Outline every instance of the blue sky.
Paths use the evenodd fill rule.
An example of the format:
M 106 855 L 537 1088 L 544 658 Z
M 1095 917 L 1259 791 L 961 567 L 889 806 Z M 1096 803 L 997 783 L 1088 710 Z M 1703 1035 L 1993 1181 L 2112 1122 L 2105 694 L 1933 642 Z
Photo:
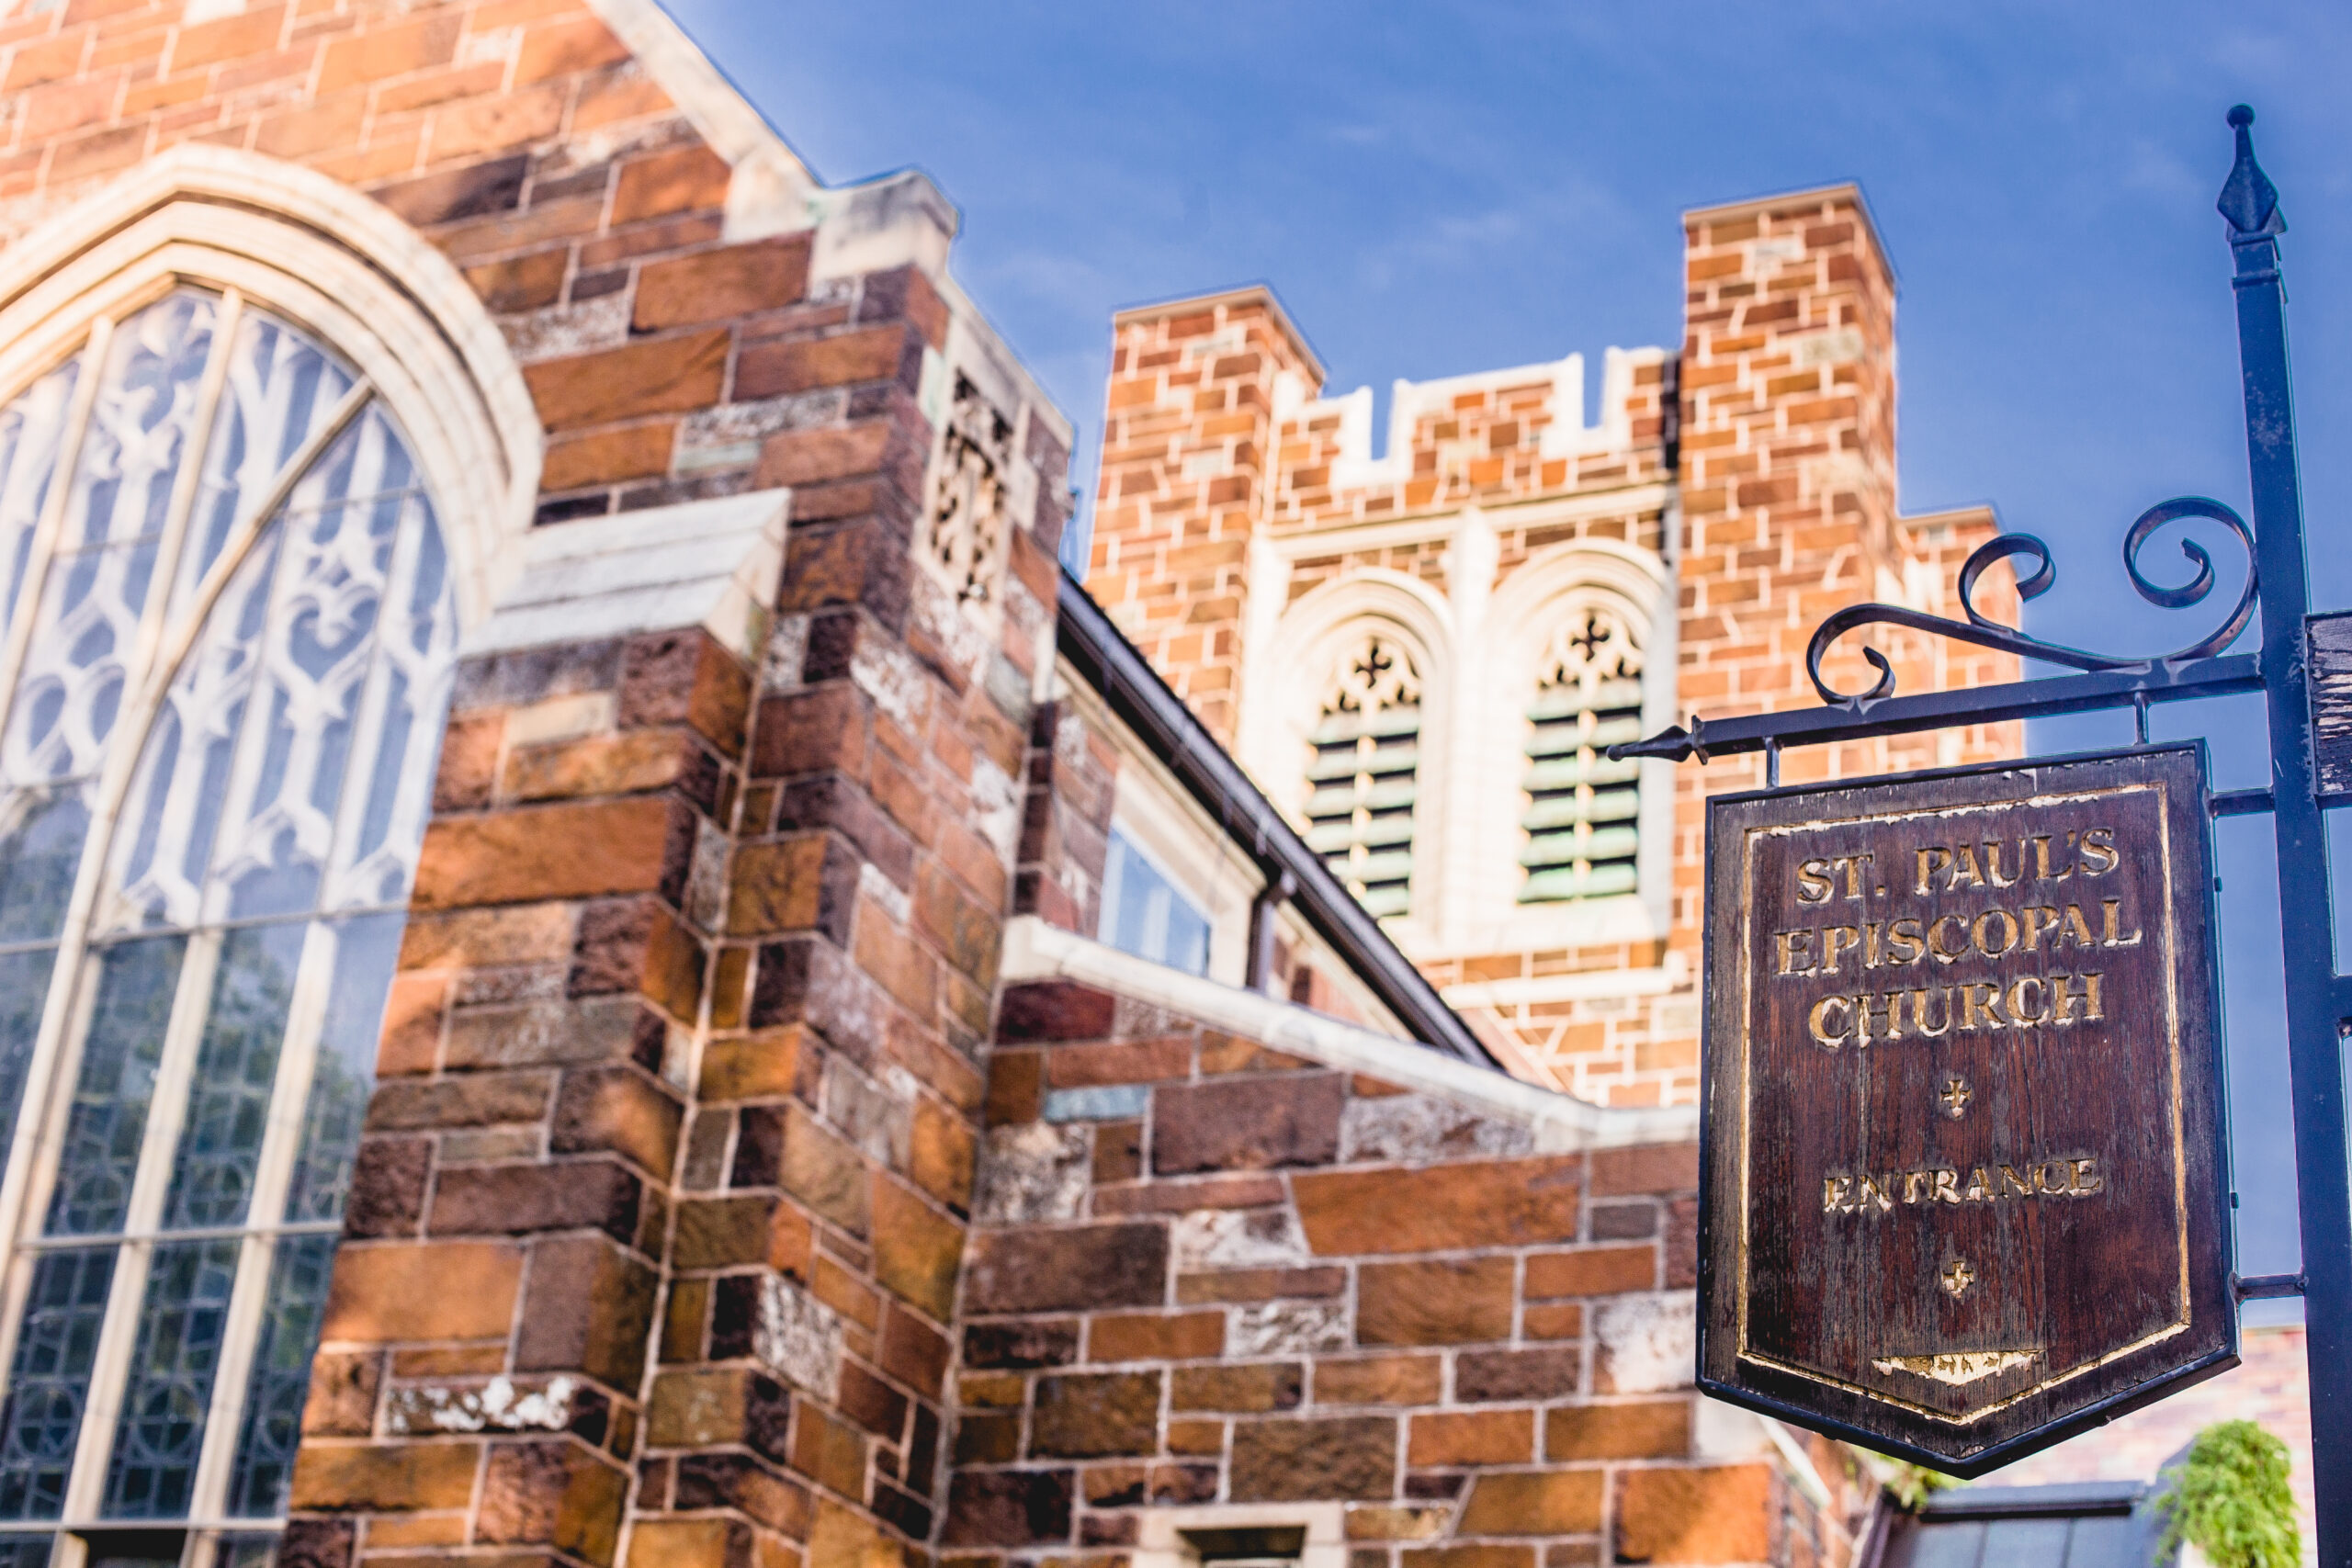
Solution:
M 2206 624 L 2132 603 L 2115 553 L 2130 519 L 2159 499 L 2199 492 L 2245 507 L 2245 472 L 2228 257 L 2212 202 L 2231 161 L 2225 107 L 2253 102 L 2264 164 L 2281 188 L 2317 605 L 2352 604 L 2352 10 L 2314 5 L 1863 4 L 1430 5 L 929 5 L 668 0 L 673 12 L 829 184 L 920 165 L 963 209 L 955 271 L 1079 425 L 1083 465 L 1099 425 L 1111 312 L 1119 306 L 1261 279 L 1273 285 L 1346 389 L 1679 340 L 1679 213 L 1686 208 L 1850 178 L 1865 188 L 1900 274 L 1901 489 L 1906 512 L 1984 501 L 2054 547 L 2061 585 L 2033 608 L 2032 630 L 2107 649 L 2152 650 L 2192 640 Z M 2244 1271 L 2291 1270 L 2296 1249 L 2267 818 L 2237 818 L 2220 831 Z M 2244 701 L 2223 711 L 2161 713 L 2157 735 L 2211 734 L 2220 787 L 2262 783 L 2259 709 Z M 2036 730 L 2037 750 L 2125 741 L 2126 721 L 2089 719 Z

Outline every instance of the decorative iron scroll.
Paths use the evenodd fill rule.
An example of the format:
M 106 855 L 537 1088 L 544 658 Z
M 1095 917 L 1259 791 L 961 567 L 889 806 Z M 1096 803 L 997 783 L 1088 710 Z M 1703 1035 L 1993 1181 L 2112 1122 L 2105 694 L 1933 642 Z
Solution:
M 2232 508 L 2209 498 L 2188 497 L 2164 502 L 2143 513 L 2127 533 L 2123 546 L 2123 566 L 2140 597 L 2165 609 L 2185 609 L 2205 601 L 2216 577 L 2211 554 L 2192 537 L 2181 539 L 2181 551 L 2198 569 L 2191 581 L 2177 587 L 2161 587 L 2143 574 L 2137 557 L 2156 531 L 2170 523 L 2196 517 L 2222 524 L 2237 536 L 2246 552 L 2247 568 L 2243 590 L 2228 618 L 2206 637 L 2169 653 L 2140 656 L 2109 656 L 2041 641 L 1984 615 L 1972 602 L 1974 589 L 1985 570 L 2004 559 L 2030 556 L 2038 565 L 2017 575 L 2019 599 L 2030 602 L 2055 584 L 2055 564 L 2044 541 L 2024 532 L 2000 535 L 1972 553 L 1959 573 L 1958 589 L 1966 621 L 1937 616 L 1886 604 L 1869 603 L 1837 611 L 1819 625 L 1807 649 L 1806 671 L 1825 704 L 1855 711 L 1894 694 L 1895 681 L 1891 663 L 1874 648 L 1863 646 L 1862 655 L 1879 672 L 1875 684 L 1863 694 L 1841 694 L 1822 675 L 1821 662 L 1838 637 L 1863 626 L 1888 624 L 2087 671 L 2151 670 L 2220 655 L 2242 634 L 2255 613 L 2258 586 L 2252 529 Z

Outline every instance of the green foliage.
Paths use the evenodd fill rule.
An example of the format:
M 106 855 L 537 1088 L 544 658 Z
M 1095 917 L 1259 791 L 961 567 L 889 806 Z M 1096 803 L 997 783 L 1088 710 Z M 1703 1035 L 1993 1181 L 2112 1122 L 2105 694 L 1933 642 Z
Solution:
M 2199 1547 L 2217 1568 L 2296 1568 L 2301 1561 L 2301 1543 L 2290 1480 L 2290 1458 L 2285 1444 L 2249 1420 L 2234 1420 L 2210 1426 L 2199 1433 L 2183 1462 L 2167 1472 L 2170 1483 L 2155 1502 L 2168 1516 L 2160 1557 L 2169 1556 L 2184 1540 Z
M 1906 1461 L 1897 1461 L 1894 1467 L 1894 1472 L 1885 1484 L 1896 1501 L 1906 1512 L 1917 1513 L 1932 1495 L 1958 1484 L 1956 1478 L 1925 1466 Z

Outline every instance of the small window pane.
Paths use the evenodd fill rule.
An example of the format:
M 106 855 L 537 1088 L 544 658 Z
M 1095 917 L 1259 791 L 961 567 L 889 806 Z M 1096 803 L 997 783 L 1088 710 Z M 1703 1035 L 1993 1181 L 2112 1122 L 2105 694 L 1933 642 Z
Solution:
M 0 802 L 0 942 L 51 941 L 59 934 L 76 875 L 89 820 L 82 788 L 68 786 L 62 789 L 14 791 Z
M 108 1475 L 104 1513 L 111 1518 L 169 1518 L 186 1517 L 242 1244 L 233 1238 L 158 1247 L 154 1249 Z
M 46 999 L 55 950 L 47 948 L 0 955 L 0 1157 L 4 1157 L 15 1127 Z
M 239 1224 L 246 1216 L 307 927 L 296 921 L 243 929 L 225 935 L 166 1202 L 165 1229 Z
M 334 928 L 336 949 L 331 973 L 334 976 L 306 1107 L 301 1146 L 291 1180 L 285 1214 L 288 1223 L 340 1219 L 368 1097 L 385 1002 L 397 960 L 404 918 L 397 914 L 346 920 Z
M 50 567 L 10 713 L 2 761 L 8 783 L 27 785 L 99 773 L 124 694 L 126 662 L 137 643 L 141 615 L 156 561 L 154 539 L 59 557 Z
M 72 1458 L 87 1399 L 89 1378 L 117 1255 L 114 1247 L 45 1253 L 36 1263 L 10 1374 L 10 1394 L 0 1427 L 0 1517 L 17 1519 L 60 1517 Z
M 75 549 L 160 535 L 181 460 L 196 418 L 198 391 L 219 311 L 217 297 L 183 289 L 122 322 L 116 331 L 76 468 L 64 526 L 63 548 Z
M 51 1235 L 98 1235 L 122 1228 L 186 942 L 181 937 L 125 942 L 107 950 L 100 960 L 96 1005 L 85 1043 L 48 1221 Z
M 300 1419 L 310 1381 L 311 1361 L 318 1338 L 336 1242 L 331 1235 L 281 1237 L 272 1265 L 264 1319 L 247 1388 L 227 1507 L 233 1517 L 267 1517 L 284 1513 L 288 1478 L 300 1437 Z
M 40 379 L 0 412 L 0 585 L 5 585 L 5 599 L 0 599 L 0 626 L 13 619 L 20 601 L 35 529 L 55 476 L 74 389 L 79 378 L 79 357 Z
M 107 930 L 194 923 L 226 797 L 238 739 L 260 664 L 260 647 L 281 539 L 275 525 L 263 536 L 221 596 L 168 690 L 154 730 L 148 739 L 116 844 L 110 884 L 118 889 L 100 925 Z
M 319 427 L 354 382 L 350 371 L 308 338 L 264 313 L 249 310 L 240 321 L 204 465 L 202 482 L 179 577 L 181 594 L 190 593 L 219 557 L 234 525 Z
M 0 1535 L 0 1568 L 47 1568 L 55 1539 L 54 1535 L 45 1533 L 34 1535 Z
M 221 1536 L 216 1549 L 215 1568 L 273 1568 L 281 1537 L 274 1533 L 251 1533 Z
M 1108 944 L 1150 961 L 1198 975 L 1207 972 L 1210 929 L 1205 914 L 1181 893 L 1125 834 L 1114 829 L 1107 858 L 1099 935 Z

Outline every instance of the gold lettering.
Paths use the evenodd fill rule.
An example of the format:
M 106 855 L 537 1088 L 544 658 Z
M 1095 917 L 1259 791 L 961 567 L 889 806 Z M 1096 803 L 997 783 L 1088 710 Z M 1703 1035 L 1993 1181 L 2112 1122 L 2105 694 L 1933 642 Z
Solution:
M 1839 956 L 1860 946 L 1860 933 L 1857 928 L 1850 926 L 1832 926 L 1823 931 L 1823 958 L 1820 972 L 1826 974 L 1839 973 Z
M 1889 929 L 1887 946 L 1888 963 L 1892 964 L 1907 964 L 1918 962 L 1925 955 L 1926 948 L 1920 922 L 1914 918 L 1896 920 Z
M 1903 1202 L 1915 1205 L 1920 1201 L 1920 1188 L 1929 1173 L 1922 1169 L 1899 1172 L 1904 1183 Z
M 2080 948 L 2091 948 L 2097 945 L 2079 905 L 2070 904 L 2065 906 L 2064 919 L 2064 930 L 2060 938 L 2052 941 L 2053 951 L 2064 942 L 2071 942 Z
M 1834 1052 L 1839 1048 L 1852 1029 L 1852 999 L 1845 996 L 1834 995 L 1822 998 L 1815 1004 L 1808 1016 L 1809 1031 L 1815 1043 Z M 1832 1008 L 1839 1010 L 1845 1014 L 1845 1021 L 1832 1032 L 1827 1026 L 1828 1016 Z
M 1930 878 L 1943 871 L 1951 864 L 1952 857 L 1950 849 L 1945 846 L 1939 845 L 1921 848 L 1916 852 L 1917 872 L 1916 893 L 1923 896 L 1930 893 Z
M 1894 1172 L 1875 1179 L 1867 1172 L 1858 1178 L 1853 1206 L 1859 1210 L 1875 1201 L 1881 1213 L 1891 1212 L 1894 1205 L 1894 1199 L 1890 1195 L 1894 1180 Z
M 2100 974 L 2086 974 L 2081 977 L 2085 980 L 2086 995 L 2086 1021 L 2096 1022 L 2104 1021 L 2101 1007 Z
M 1954 1170 L 1939 1168 L 1933 1171 L 1930 1201 L 1957 1204 L 1963 1201 L 1957 1187 L 1958 1173 Z
M 2038 952 L 2041 937 L 2057 930 L 2061 921 L 2057 909 L 2052 907 L 2041 906 L 2024 908 L 2025 950 L 2030 953 Z
M 2084 876 L 2092 877 L 2105 874 L 2119 864 L 2121 857 L 2113 845 L 2113 829 L 2109 828 L 2091 828 L 2082 831 L 2080 868 Z
M 1953 891 L 1965 886 L 1982 886 L 1985 879 L 1979 869 L 1973 845 L 1961 845 L 1957 852 L 1957 856 L 1946 884 L 1946 891 Z
M 2019 1028 L 2048 1021 L 2051 1010 L 2047 998 L 2048 984 L 2041 976 L 2022 976 L 2013 981 L 2007 991 L 2006 1000 L 2011 1021 Z M 2036 987 L 2036 994 L 2042 998 L 2030 1008 L 2023 999 L 2028 987 Z
M 1990 1179 L 1984 1168 L 1975 1168 L 1970 1173 L 1970 1179 L 1962 1195 L 1967 1201 L 1991 1201 L 1998 1195 L 1993 1189 Z
M 2035 1189 L 2040 1193 L 2051 1195 L 2064 1195 L 2071 1188 L 2071 1175 L 2067 1161 L 2060 1158 L 2039 1163 L 2033 1168 L 2032 1174 Z M 2048 1174 L 2053 1170 L 2059 1174 L 2054 1179 Z
M 2023 874 L 2023 846 L 2021 841 L 2017 874 L 2004 878 L 2000 871 L 1999 855 L 2001 845 L 1994 840 L 1984 843 L 1985 878 L 1995 887 L 2007 887 L 2014 885 Z
M 2077 1010 L 2087 998 L 2075 991 L 2075 983 L 2078 977 L 2062 974 L 2049 978 L 2052 998 L 2048 1021 L 2058 1027 L 2069 1026 L 2076 1021 Z
M 1834 886 L 1830 861 L 1824 859 L 1811 859 L 1802 863 L 1798 871 L 1798 902 L 1808 904 L 1826 902 Z
M 1910 991 L 1914 1021 L 1919 1033 L 1927 1038 L 1939 1038 L 1949 1033 L 1952 1023 L 1951 987 L 1933 987 Z M 1939 998 L 1943 1004 L 1941 1024 L 1930 1027 L 1928 1019 L 1927 998 L 1932 995 Z
M 1873 1008 L 1884 999 L 1878 994 L 1865 993 L 1854 996 L 1855 1040 L 1858 1048 L 1867 1048 L 1872 1042 L 1871 1023 Z M 1883 1033 L 1878 1038 L 1891 1039 L 1899 1037 L 1899 1028 Z M 1900 993 L 1890 994 L 1899 998 Z
M 1987 983 L 1971 983 L 1955 987 L 1962 996 L 1962 1016 L 1960 1027 L 1963 1032 L 1974 1032 L 1978 1026 L 1976 1021 L 1980 1009 L 1984 1016 L 1987 1030 L 2007 1027 L 2007 1021 L 1997 1010 L 2002 989 L 1997 985 Z
M 1948 915 L 1936 920 L 1928 928 L 1927 936 L 1930 949 L 1939 962 L 1949 963 L 1955 962 L 1968 952 L 1969 924 L 1963 917 Z M 1956 927 L 1959 933 L 1952 945 L 1947 947 L 1939 934 L 1946 925 Z
M 2018 920 L 2006 910 L 1996 908 L 1982 913 L 1972 926 L 1972 934 L 1975 946 L 1988 957 L 1999 957 L 2010 951 L 2018 943 L 2020 929 Z M 1996 919 L 2003 922 L 2005 933 L 2001 945 L 1996 947 L 1989 942 L 1986 935 L 1988 923 Z
M 1860 869 L 1872 862 L 1873 856 L 1868 852 L 1854 856 L 1840 857 L 1838 863 L 1845 870 L 1848 888 L 1847 897 L 1849 901 L 1861 901 L 1863 897 L 1860 877 Z
M 2003 1197 L 2013 1194 L 2019 1197 L 2031 1197 L 2034 1190 L 2032 1182 L 2027 1176 L 2021 1175 L 2012 1165 L 2001 1164 L 1999 1168 Z
M 1902 1019 L 1905 992 L 1897 990 L 1884 993 L 1887 1009 L 1888 1028 L 1884 1037 L 1887 1041 L 1897 1041 L 1903 1039 Z
M 1811 946 L 1815 933 L 1813 928 L 1800 928 L 1773 933 L 1778 953 L 1777 973 L 1781 976 L 1813 973 L 1816 961 Z
M 1882 922 L 1869 921 L 1864 923 L 1864 968 L 1875 968 L 1881 966 L 1881 935 L 1883 928 Z
M 2078 1196 L 2091 1195 L 2103 1190 L 2105 1180 L 2096 1171 L 2096 1156 L 2076 1158 L 2070 1161 L 2073 1178 L 2072 1191 Z
M 2107 947 L 2131 947 L 2140 945 L 2144 932 L 2136 928 L 2128 938 L 2119 938 L 2120 901 L 2115 899 L 2102 899 L 2104 936 L 2103 945 Z
M 2053 874 L 2051 866 L 2049 852 L 2050 835 L 2037 835 L 2032 840 L 2035 848 L 2038 880 L 2064 880 L 2075 874 L 2073 866 Z
M 1852 1207 L 1848 1196 L 1853 1184 L 1850 1176 L 1836 1175 L 1824 1178 L 1823 1211 L 1826 1213 L 1837 1212 Z

